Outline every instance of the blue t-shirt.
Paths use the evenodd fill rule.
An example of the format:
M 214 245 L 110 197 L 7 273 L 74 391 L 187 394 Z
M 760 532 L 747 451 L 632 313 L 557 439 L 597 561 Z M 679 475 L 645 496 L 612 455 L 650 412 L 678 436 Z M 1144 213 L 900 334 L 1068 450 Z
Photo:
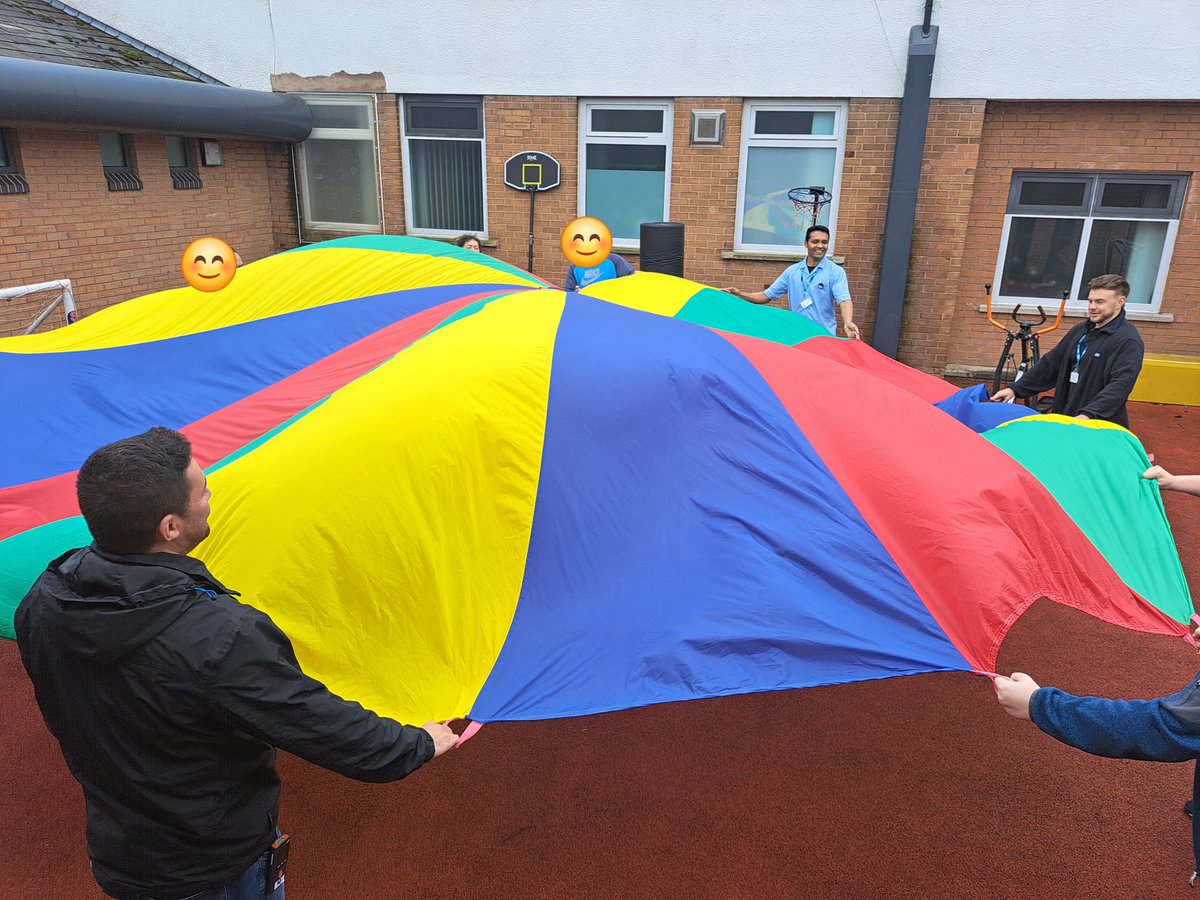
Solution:
M 596 266 L 585 268 L 573 265 L 569 267 L 565 285 L 565 289 L 569 291 L 581 289 L 599 281 L 608 280 L 633 274 L 634 270 L 622 257 L 611 252 L 605 261 Z
M 833 334 L 837 335 L 837 305 L 851 298 L 844 269 L 825 257 L 810 273 L 805 259 L 786 269 L 764 293 L 773 301 L 787 293 L 790 309 L 819 323 Z

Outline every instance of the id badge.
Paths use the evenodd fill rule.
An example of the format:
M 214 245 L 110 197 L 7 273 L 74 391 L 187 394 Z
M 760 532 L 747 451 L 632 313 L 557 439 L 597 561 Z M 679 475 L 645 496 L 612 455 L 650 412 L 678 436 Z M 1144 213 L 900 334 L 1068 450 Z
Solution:
M 1070 383 L 1074 384 L 1079 382 L 1079 370 L 1074 370 L 1069 374 L 1069 379 Z
M 287 862 L 290 845 L 290 837 L 285 834 L 277 838 L 271 846 L 268 857 L 267 886 L 268 894 L 277 891 L 285 882 Z
M 800 309 L 806 309 L 814 304 L 810 297 L 805 297 L 800 305 Z

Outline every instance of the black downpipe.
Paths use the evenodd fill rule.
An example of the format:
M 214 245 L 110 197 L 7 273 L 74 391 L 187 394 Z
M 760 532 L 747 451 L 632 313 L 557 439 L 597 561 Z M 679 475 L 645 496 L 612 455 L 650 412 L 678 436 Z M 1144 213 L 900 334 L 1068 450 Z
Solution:
M 873 348 L 893 358 L 897 358 L 915 223 L 917 201 L 928 120 L 938 28 L 929 24 L 932 3 L 927 1 L 924 26 L 911 28 L 904 94 L 901 103 L 881 255 L 879 291 L 872 337 Z
M 310 110 L 299 96 L 234 88 L 173 79 L 9 57 L 0 58 L 0 123 L 43 127 L 159 133 L 205 137 L 228 137 L 299 143 L 308 137 L 313 127 Z

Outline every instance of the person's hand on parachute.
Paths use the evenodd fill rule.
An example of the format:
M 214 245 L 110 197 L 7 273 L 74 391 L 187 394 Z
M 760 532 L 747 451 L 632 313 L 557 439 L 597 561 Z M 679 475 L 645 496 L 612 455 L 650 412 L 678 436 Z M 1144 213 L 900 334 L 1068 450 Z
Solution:
M 458 741 L 458 735 L 446 724 L 433 721 L 428 721 L 422 727 L 434 740 L 435 749 L 434 758 L 438 757 L 455 746 Z
M 1019 719 L 1030 719 L 1029 707 L 1032 695 L 1040 688 L 1039 684 L 1026 674 L 1018 672 L 1009 677 L 999 675 L 994 679 L 993 684 L 999 703 L 1008 714 Z
M 1172 474 L 1159 465 L 1154 465 L 1145 471 L 1142 476 L 1144 479 L 1156 481 L 1160 489 L 1170 489 L 1174 478 Z

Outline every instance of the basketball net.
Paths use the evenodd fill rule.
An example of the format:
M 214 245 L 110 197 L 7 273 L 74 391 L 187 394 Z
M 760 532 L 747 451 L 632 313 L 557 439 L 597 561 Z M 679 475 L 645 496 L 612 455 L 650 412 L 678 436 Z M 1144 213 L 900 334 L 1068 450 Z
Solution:
M 788 198 L 794 208 L 794 224 L 797 230 L 803 231 L 817 223 L 821 212 L 832 198 L 829 192 L 821 188 L 812 187 L 810 188 L 794 188 L 788 192 Z

